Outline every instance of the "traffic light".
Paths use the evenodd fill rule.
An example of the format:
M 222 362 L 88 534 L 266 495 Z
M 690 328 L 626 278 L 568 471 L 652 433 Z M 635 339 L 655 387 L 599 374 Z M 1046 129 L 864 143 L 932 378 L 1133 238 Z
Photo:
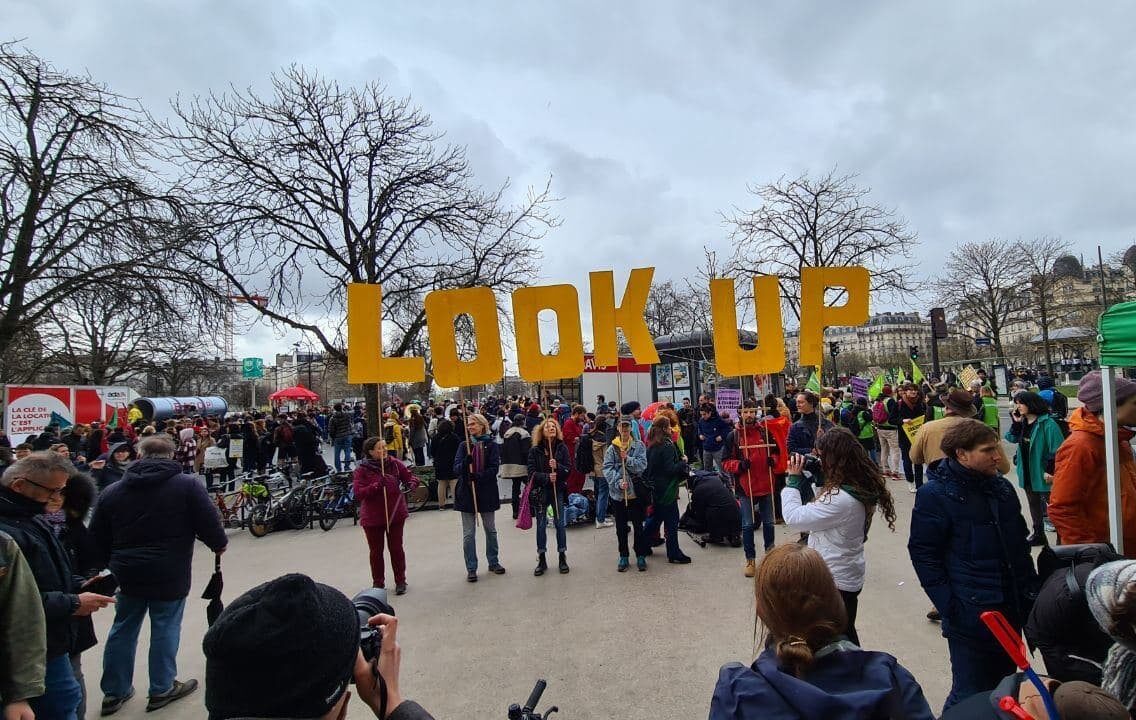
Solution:
M 918 346 L 913 345 L 909 347 L 909 351 L 910 357 L 912 361 L 917 361 L 919 357 L 919 350 Z
M 834 358 L 838 356 L 841 351 L 839 342 L 833 341 L 829 341 L 829 349 L 830 355 Z

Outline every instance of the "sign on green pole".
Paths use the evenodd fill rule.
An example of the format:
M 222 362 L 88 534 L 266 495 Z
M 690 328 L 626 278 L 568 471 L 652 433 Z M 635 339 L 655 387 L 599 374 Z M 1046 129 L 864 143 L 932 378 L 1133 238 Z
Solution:
M 244 358 L 242 365 L 242 377 L 245 379 L 255 379 L 263 377 L 263 358 Z

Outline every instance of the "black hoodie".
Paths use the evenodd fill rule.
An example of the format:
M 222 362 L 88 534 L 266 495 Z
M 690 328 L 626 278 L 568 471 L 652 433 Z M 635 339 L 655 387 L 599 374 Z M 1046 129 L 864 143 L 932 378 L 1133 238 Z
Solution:
M 174 459 L 146 458 L 131 464 L 120 481 L 107 488 L 99 498 L 90 527 L 100 554 L 117 579 L 123 593 L 142 599 L 157 600 L 174 600 L 186 597 L 189 593 L 194 539 L 199 538 L 215 552 L 225 549 L 227 541 L 218 513 L 204 488 L 196 478 L 182 473 L 181 467 Z

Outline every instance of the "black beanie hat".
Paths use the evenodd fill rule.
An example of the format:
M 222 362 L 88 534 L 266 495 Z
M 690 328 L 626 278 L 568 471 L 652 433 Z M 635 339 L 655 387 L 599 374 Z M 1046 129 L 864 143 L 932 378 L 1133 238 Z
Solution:
M 321 718 L 341 699 L 351 680 L 359 646 L 359 620 L 353 605 L 342 592 L 300 574 L 288 574 L 253 588 L 231 603 L 204 635 L 203 650 L 206 658 L 205 703 L 211 720 L 245 717 L 268 718 Z
M 625 415 L 629 415 L 641 407 L 640 403 L 636 401 L 631 401 L 624 403 L 621 407 L 621 414 Z

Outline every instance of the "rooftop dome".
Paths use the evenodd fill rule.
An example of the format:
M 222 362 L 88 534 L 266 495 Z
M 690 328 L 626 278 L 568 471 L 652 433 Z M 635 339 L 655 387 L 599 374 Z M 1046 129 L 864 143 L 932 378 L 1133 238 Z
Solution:
M 1056 277 L 1068 277 L 1079 276 L 1083 274 L 1082 266 L 1076 257 L 1069 255 L 1065 255 L 1055 259 L 1053 267 L 1053 272 Z

